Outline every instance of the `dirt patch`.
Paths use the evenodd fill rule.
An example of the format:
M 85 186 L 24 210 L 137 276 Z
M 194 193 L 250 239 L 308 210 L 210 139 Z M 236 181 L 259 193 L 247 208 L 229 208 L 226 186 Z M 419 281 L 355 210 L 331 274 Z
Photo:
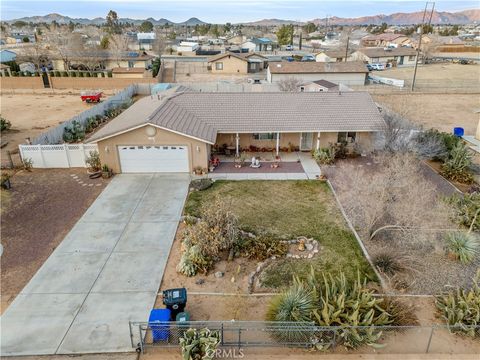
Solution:
M 85 169 L 35 169 L 31 172 L 21 171 L 16 173 L 11 179 L 12 189 L 8 191 L 8 203 L 2 203 L 1 232 L 1 239 L 3 247 L 3 253 L 1 257 L 1 307 L 2 313 L 11 302 L 27 283 L 104 188 L 110 180 L 98 179 L 90 180 Z
M 476 129 L 480 116 L 476 111 L 480 108 L 480 98 L 478 94 L 416 94 L 396 93 L 394 94 L 372 94 L 375 101 L 401 114 L 414 123 L 420 125 L 425 129 L 434 128 L 445 132 L 452 133 L 454 127 L 464 127 L 466 136 L 475 134 Z
M 59 94 L 55 95 L 7 94 L 2 94 L 0 98 L 2 116 L 11 122 L 12 126 L 11 130 L 2 133 L 2 144 L 9 142 L 6 146 L 1 149 L 2 162 L 6 158 L 7 150 L 12 151 L 17 149 L 19 144 L 25 143 L 25 138 L 30 137 L 32 139 L 49 129 L 92 107 L 95 105 L 83 103 L 78 95 Z

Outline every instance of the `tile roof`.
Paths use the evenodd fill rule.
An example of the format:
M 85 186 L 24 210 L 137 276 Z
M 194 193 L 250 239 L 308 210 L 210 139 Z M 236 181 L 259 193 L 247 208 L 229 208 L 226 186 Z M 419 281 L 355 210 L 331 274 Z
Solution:
M 350 62 L 335 62 L 331 63 L 319 62 L 269 62 L 269 69 L 272 74 L 279 74 L 283 73 L 287 74 L 308 73 L 367 73 L 368 71 L 365 64 L 360 61 L 354 61 Z
M 381 47 L 373 47 L 371 48 L 363 48 L 356 50 L 361 53 L 362 53 L 370 58 L 375 57 L 381 57 L 402 56 L 412 56 L 416 55 L 416 50 L 410 47 L 406 47 L 390 48 L 387 50 Z
M 129 130 L 148 123 L 211 143 L 215 142 L 217 133 L 284 132 L 311 132 L 322 131 L 326 132 L 349 131 L 381 131 L 384 127 L 385 123 L 370 95 L 366 92 L 348 92 L 344 93 L 318 92 L 286 93 L 281 92 L 269 93 L 231 93 L 175 92 L 175 89 L 169 89 L 161 95 L 147 97 L 138 101 L 92 136 L 88 142 L 94 142 Z
M 407 36 L 402 34 L 386 33 L 381 33 L 383 34 L 373 35 L 369 35 L 363 38 L 362 40 L 373 41 L 371 40 L 392 41 L 394 40 L 401 37 L 405 37 Z
M 247 59 L 239 54 L 235 53 L 227 52 L 225 53 L 216 55 L 208 58 L 208 62 L 214 62 L 222 59 L 226 57 L 233 57 L 239 59 L 243 61 L 247 61 Z

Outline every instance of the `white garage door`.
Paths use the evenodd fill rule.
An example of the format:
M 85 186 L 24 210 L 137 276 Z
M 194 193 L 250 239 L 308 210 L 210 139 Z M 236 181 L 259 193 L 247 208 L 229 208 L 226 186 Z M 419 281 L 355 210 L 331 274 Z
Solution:
M 188 146 L 118 146 L 121 169 L 122 173 L 138 173 L 161 172 L 189 172 L 188 150 Z

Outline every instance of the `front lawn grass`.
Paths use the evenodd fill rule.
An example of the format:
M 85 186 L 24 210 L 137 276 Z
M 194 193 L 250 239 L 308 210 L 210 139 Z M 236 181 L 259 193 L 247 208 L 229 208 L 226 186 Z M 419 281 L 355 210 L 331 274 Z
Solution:
M 282 259 L 269 266 L 262 275 L 262 281 L 265 286 L 276 288 L 289 285 L 292 280 L 293 274 L 303 278 L 310 270 L 310 266 L 314 267 L 315 272 L 319 274 L 323 271 L 334 273 L 343 271 L 349 280 L 356 280 L 357 272 L 371 280 L 377 281 L 374 273 L 361 251 L 354 236 L 349 230 L 330 190 L 327 184 L 316 181 L 265 181 L 217 181 L 208 190 L 191 192 L 185 205 L 185 214 L 199 216 L 200 207 L 211 201 L 216 193 L 231 200 L 233 208 L 239 219 L 240 226 L 243 230 L 257 233 L 266 231 L 283 239 L 293 239 L 299 236 L 304 236 L 318 240 L 321 247 L 320 253 L 313 259 Z

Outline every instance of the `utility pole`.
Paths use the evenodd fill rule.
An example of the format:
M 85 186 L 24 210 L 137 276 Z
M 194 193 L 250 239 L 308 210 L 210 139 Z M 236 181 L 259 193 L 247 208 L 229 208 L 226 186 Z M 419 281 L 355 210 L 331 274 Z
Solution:
M 349 35 L 347 35 L 346 46 L 345 61 L 346 63 L 347 61 L 349 46 Z
M 429 4 L 432 4 L 432 7 L 429 19 L 428 25 L 430 26 L 435 6 L 435 2 L 426 2 L 422 20 L 422 23 L 420 27 L 420 35 L 419 40 L 416 57 L 413 78 L 411 88 L 412 93 L 414 90 L 418 65 L 422 41 L 423 34 L 423 30 L 425 25 L 425 20 Z

